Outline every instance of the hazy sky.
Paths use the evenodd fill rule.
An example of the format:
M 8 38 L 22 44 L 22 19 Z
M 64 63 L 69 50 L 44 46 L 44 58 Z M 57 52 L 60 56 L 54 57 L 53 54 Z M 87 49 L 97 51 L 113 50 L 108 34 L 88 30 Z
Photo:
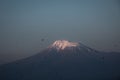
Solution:
M 0 0 L 0 64 L 4 62 L 10 61 L 28 56 L 33 55 L 40 51 L 46 47 L 54 41 L 60 39 L 66 39 L 72 41 L 80 41 L 84 44 L 90 46 L 90 47 L 98 50 L 107 51 L 119 51 L 120 53 L 120 1 L 118 0 Z M 40 40 L 44 38 L 45 40 L 43 41 Z

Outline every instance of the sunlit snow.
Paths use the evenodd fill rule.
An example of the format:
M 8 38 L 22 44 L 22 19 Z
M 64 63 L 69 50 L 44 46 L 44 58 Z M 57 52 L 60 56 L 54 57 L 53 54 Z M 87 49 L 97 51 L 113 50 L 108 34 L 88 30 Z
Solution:
M 71 47 L 75 47 L 79 45 L 79 43 L 74 42 L 70 42 L 66 40 L 58 40 L 56 41 L 50 46 L 56 48 L 58 50 L 64 50 L 66 48 Z

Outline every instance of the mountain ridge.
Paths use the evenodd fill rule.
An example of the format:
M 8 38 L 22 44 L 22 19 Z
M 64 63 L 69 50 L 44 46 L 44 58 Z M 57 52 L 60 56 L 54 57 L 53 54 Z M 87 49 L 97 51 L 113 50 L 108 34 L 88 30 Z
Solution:
M 89 47 L 88 47 L 81 43 L 79 43 L 80 45 L 77 44 L 77 46 L 71 46 L 71 42 L 68 42 L 67 40 L 67 45 L 64 46 L 63 42 L 62 41 L 62 46 L 59 42 L 60 45 L 61 46 L 57 45 L 51 47 L 51 45 L 39 53 L 30 57 L 20 60 L 4 65 L 0 67 L 0 79 L 3 80 L 119 80 L 120 78 L 120 58 L 120 54 L 116 53 L 107 53 L 95 50 Z M 61 49 L 57 49 L 56 46 L 58 47 L 59 46 L 60 48 Z M 54 44 L 53 42 L 52 46 Z M 74 43 L 73 41 L 72 43 Z

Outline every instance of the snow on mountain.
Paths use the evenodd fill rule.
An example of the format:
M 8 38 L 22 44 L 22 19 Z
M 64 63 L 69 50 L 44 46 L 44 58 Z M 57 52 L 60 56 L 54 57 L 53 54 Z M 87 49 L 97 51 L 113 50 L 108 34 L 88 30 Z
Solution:
M 73 51 L 74 49 L 74 51 L 78 50 L 76 51 L 90 52 L 97 52 L 97 50 L 91 48 L 86 46 L 83 44 L 79 42 L 73 42 L 66 40 L 56 40 L 56 41 L 52 43 L 54 44 L 52 44 L 47 48 L 52 49 L 54 49 L 58 51 L 67 51 L 65 50 Z
M 70 42 L 66 40 L 58 40 L 54 42 L 50 47 L 52 48 L 56 48 L 58 50 L 63 50 L 67 48 L 74 47 L 80 46 L 79 45 L 79 43 L 74 42 Z

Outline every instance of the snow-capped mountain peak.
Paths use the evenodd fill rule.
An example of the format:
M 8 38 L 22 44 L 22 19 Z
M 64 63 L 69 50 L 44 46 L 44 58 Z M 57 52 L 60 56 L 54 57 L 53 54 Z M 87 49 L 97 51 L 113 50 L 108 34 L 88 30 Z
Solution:
M 52 48 L 56 48 L 58 50 L 64 50 L 66 48 L 76 47 L 79 46 L 79 43 L 75 42 L 71 42 L 66 40 L 56 40 L 50 47 Z
M 66 40 L 55 40 L 57 41 L 53 42 L 53 44 L 48 47 L 50 50 L 55 49 L 58 51 L 62 51 L 67 50 L 73 51 L 78 50 L 84 52 L 95 52 L 96 50 L 86 46 L 80 42 L 73 42 Z

